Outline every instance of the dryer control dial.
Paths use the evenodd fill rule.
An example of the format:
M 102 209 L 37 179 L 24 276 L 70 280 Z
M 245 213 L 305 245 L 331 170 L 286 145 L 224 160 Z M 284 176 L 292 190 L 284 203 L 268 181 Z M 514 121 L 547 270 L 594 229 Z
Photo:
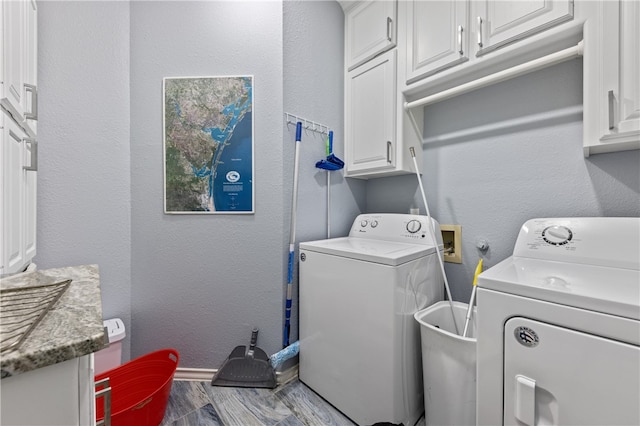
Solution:
M 422 225 L 421 225 L 420 221 L 413 219 L 415 220 L 411 220 L 407 223 L 406 228 L 409 233 L 416 233 L 420 230 Z
M 573 237 L 573 233 L 568 227 L 559 225 L 553 225 L 545 228 L 542 232 L 542 239 L 549 244 L 557 246 L 564 245 L 570 242 Z

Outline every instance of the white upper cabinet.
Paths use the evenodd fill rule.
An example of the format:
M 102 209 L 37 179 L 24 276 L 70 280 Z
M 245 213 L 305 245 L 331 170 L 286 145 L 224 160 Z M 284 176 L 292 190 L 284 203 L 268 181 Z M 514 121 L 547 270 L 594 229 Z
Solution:
M 1 4 L 2 9 L 3 63 L 2 61 L 3 70 L 2 77 L 3 83 L 1 88 L 2 92 L 0 99 L 1 105 L 14 116 L 16 121 L 20 122 L 24 121 L 25 99 L 24 87 L 25 77 L 24 47 L 26 43 L 24 27 L 26 9 L 22 1 L 5 1 L 3 0 Z
M 357 3 L 345 13 L 345 54 L 346 66 L 349 71 L 371 59 L 377 55 L 394 47 L 396 43 L 397 9 L 396 1 L 364 1 Z
M 37 30 L 37 9 L 35 0 L 27 0 L 25 6 L 25 48 L 24 59 L 25 65 L 24 76 L 24 81 L 25 105 L 24 114 L 26 130 L 33 137 L 37 132 L 37 39 L 38 35 Z
M 396 161 L 396 113 L 397 109 L 396 94 L 396 50 L 385 53 L 348 73 L 345 90 L 346 99 L 345 103 L 346 145 L 345 143 L 346 176 L 358 176 L 364 173 L 377 172 L 394 169 Z
M 29 136 L 36 137 L 37 103 L 37 9 L 35 0 L 2 0 L 1 4 L 2 10 L 2 81 L 0 97 L 0 104 L 27 132 Z
M 513 62 L 510 58 L 524 52 L 533 58 L 541 46 L 540 37 L 547 35 L 550 45 L 568 35 L 562 34 L 549 35 L 550 31 L 574 20 L 574 4 L 572 0 L 531 0 L 509 1 L 481 0 L 436 0 L 432 1 L 412 0 L 401 2 L 399 17 L 400 48 L 405 50 L 407 59 L 401 58 L 399 63 L 404 64 L 404 86 L 401 90 L 412 95 L 423 90 L 433 93 L 435 80 L 447 86 L 446 79 L 452 81 L 459 77 L 469 80 L 476 72 L 486 68 L 498 69 L 495 64 Z M 578 30 L 568 30 L 574 34 Z M 520 50 L 516 55 L 514 49 Z
M 345 12 L 345 176 L 364 179 L 410 173 L 414 172 L 409 148 L 414 148 L 417 163 L 422 164 L 422 150 L 419 138 L 411 123 L 409 115 L 401 108 L 403 96 L 397 87 L 405 82 L 398 79 L 398 69 L 404 70 L 404 62 L 400 65 L 397 58 L 401 56 L 397 46 L 400 38 L 405 39 L 404 31 L 398 38 L 399 4 L 395 1 L 357 1 L 341 3 Z M 400 6 L 405 7 L 406 1 L 401 1 Z
M 470 38 L 469 13 L 470 2 L 466 0 L 454 1 L 441 0 L 433 1 L 414 0 L 407 2 L 407 14 L 405 20 L 406 25 L 407 43 L 406 79 L 409 83 L 433 74 L 447 68 L 467 61 L 469 57 L 469 42 Z
M 474 2 L 474 15 L 476 27 L 476 47 L 478 56 L 482 55 L 508 44 L 540 32 L 567 21 L 573 19 L 573 0 L 546 0 L 506 1 L 484 0 Z
M 584 111 L 585 142 L 584 146 L 586 155 L 640 148 L 640 2 L 632 0 L 606 1 L 599 3 L 596 15 L 602 20 L 589 24 L 585 32 L 585 42 L 592 48 L 592 56 L 585 56 Z

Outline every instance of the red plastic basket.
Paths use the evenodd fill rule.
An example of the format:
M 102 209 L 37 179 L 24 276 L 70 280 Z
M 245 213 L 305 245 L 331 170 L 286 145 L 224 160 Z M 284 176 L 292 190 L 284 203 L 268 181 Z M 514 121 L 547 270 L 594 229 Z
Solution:
M 158 426 L 163 419 L 172 384 L 175 371 L 178 365 L 179 355 L 175 349 L 163 349 L 144 355 L 115 368 L 102 373 L 95 377 L 96 382 L 108 377 L 111 390 L 111 426 Z M 104 417 L 104 410 L 102 398 L 96 398 L 96 419 L 100 422 Z

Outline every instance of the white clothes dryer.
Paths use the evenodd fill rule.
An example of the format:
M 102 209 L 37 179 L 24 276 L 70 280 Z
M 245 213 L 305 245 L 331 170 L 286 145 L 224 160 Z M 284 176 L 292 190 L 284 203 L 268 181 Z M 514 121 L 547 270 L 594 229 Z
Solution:
M 420 335 L 419 326 L 412 316 L 416 312 L 444 298 L 444 287 L 436 250 L 442 250 L 442 239 L 439 224 L 434 219 L 436 242 L 431 236 L 427 217 L 418 215 L 392 214 L 367 214 L 356 217 L 348 237 L 301 243 L 299 268 L 300 346 L 299 379 L 359 425 L 369 425 L 379 422 L 402 423 L 407 426 L 413 426 L 424 411 Z
M 481 425 L 640 425 L 640 218 L 557 218 L 529 220 L 522 226 L 512 256 L 484 272 L 478 278 L 477 303 L 477 423 Z

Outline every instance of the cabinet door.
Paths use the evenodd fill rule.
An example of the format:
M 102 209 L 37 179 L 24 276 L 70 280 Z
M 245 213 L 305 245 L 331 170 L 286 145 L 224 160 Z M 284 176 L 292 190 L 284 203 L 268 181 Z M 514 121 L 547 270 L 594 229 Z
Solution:
M 510 43 L 540 32 L 566 21 L 573 19 L 573 0 L 538 0 L 506 1 L 484 0 L 476 3 L 476 30 L 477 56 L 482 55 Z
M 619 22 L 618 30 L 611 25 L 603 32 L 604 42 L 604 88 L 606 92 L 607 111 L 606 118 L 605 133 L 613 136 L 629 132 L 639 132 L 640 126 L 640 5 L 638 1 L 607 2 L 605 6 L 605 22 Z
M 637 404 L 640 399 L 640 347 L 522 317 L 515 317 L 506 321 L 504 335 L 504 425 L 640 425 L 640 411 Z
M 27 0 L 25 3 L 25 25 L 24 82 L 25 86 L 23 92 L 25 97 L 24 102 L 24 107 L 25 125 L 29 127 L 28 132 L 34 136 L 37 132 L 37 33 L 37 9 L 35 0 Z
M 21 127 L 8 116 L 3 115 L 2 134 L 2 255 L 1 272 L 7 274 L 21 271 L 36 254 L 36 197 L 37 171 L 32 169 L 37 168 L 37 145 L 35 140 L 28 138 Z
M 620 151 L 640 148 L 640 82 L 637 77 L 640 73 L 640 2 L 625 0 L 622 1 L 605 1 L 598 4 L 597 12 L 598 20 L 585 24 L 585 44 L 591 46 L 589 55 L 585 55 L 584 114 L 584 155 Z
M 396 50 L 384 54 L 353 71 L 348 73 L 346 86 L 346 131 L 347 139 L 345 143 L 346 175 L 356 175 L 360 172 L 375 170 L 393 169 L 396 161 L 395 149 L 396 101 Z
M 407 67 L 406 74 L 407 84 L 468 60 L 469 40 L 469 1 L 427 1 L 415 0 L 409 2 L 406 21 L 407 41 Z
M 396 46 L 396 24 L 397 8 L 396 1 L 363 1 L 346 12 L 345 21 L 345 34 L 346 44 L 345 48 L 346 64 L 349 71 L 360 65 L 379 54 Z
M 25 43 L 24 21 L 25 15 L 25 10 L 23 1 L 1 1 L 0 6 L 2 9 L 2 26 L 3 60 L 2 64 L 3 68 L 3 75 L 2 93 L 0 98 L 0 102 L 4 108 L 11 112 L 17 121 L 22 122 L 24 118 L 23 115 L 25 98 L 24 93 L 24 58 L 23 54 Z
M 95 424 L 95 419 L 91 411 L 91 401 L 94 397 L 93 378 L 89 367 L 93 354 L 69 360 L 10 377 L 2 379 L 2 391 L 0 417 L 0 424 L 17 426 L 24 425 L 34 426 L 38 425 L 47 426 L 55 425 L 76 426 L 90 426 Z
M 3 254 L 2 259 L 3 273 L 11 273 L 19 271 L 25 262 L 25 255 L 23 241 L 24 218 L 23 213 L 23 201 L 25 193 L 23 164 L 24 150 L 24 140 L 26 136 L 21 128 L 10 118 L 5 116 L 3 128 L 2 147 L 2 183 L 3 237 L 2 244 Z

